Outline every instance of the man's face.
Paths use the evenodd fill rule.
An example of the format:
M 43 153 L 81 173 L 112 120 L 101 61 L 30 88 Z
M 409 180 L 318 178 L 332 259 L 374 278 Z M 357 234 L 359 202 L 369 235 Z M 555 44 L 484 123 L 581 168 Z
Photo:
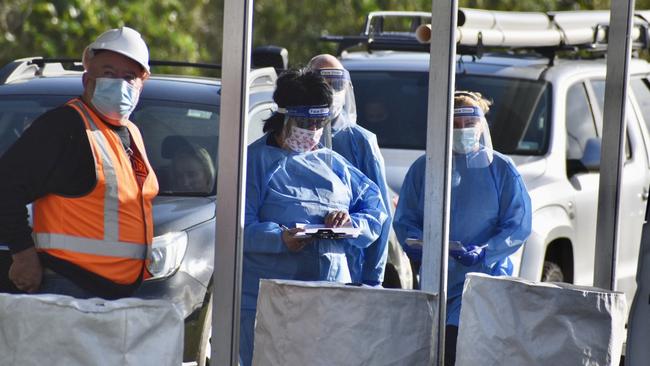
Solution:
M 103 78 L 122 79 L 141 91 L 143 86 L 146 75 L 140 64 L 129 58 L 118 53 L 107 51 L 99 51 L 88 63 L 88 68 L 83 76 L 84 93 L 83 94 L 85 100 L 88 101 L 92 100 L 97 78 Z
M 144 80 L 144 73 L 140 64 L 129 58 L 118 53 L 110 51 L 100 51 L 89 62 L 87 73 L 89 77 L 93 79 L 102 77 L 105 78 L 116 78 L 123 79 L 132 85 L 141 88 Z

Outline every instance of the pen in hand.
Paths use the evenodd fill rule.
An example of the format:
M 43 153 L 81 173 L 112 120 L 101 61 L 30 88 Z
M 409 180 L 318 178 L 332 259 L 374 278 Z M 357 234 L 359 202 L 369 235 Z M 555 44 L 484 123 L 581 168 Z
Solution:
M 288 230 L 290 229 L 286 226 L 282 224 L 280 224 L 280 228 L 283 230 Z

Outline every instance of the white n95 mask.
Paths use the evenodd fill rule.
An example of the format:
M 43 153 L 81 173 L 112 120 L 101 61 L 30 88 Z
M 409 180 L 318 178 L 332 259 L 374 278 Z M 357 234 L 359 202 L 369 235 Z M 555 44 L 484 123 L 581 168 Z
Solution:
M 128 118 L 135 108 L 139 99 L 139 89 L 122 79 L 112 78 L 96 78 L 93 96 L 91 101 L 96 110 L 105 117 L 112 120 L 123 120 Z

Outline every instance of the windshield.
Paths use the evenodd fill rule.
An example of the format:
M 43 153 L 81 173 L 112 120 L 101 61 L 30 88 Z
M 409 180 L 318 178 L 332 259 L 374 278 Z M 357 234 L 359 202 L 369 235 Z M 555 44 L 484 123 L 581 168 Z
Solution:
M 383 71 L 352 71 L 351 76 L 353 81 L 357 106 L 358 123 L 376 134 L 380 147 L 386 148 L 424 150 L 426 146 L 426 128 L 428 85 L 428 77 L 426 73 L 419 72 Z M 544 155 L 548 146 L 550 107 L 550 89 L 545 82 L 507 78 L 458 74 L 456 78 L 456 90 L 478 91 L 494 102 L 487 116 L 494 149 L 505 154 L 526 155 Z
M 216 187 L 216 160 L 218 144 L 218 123 L 219 119 L 218 106 L 165 101 L 161 100 L 140 99 L 138 107 L 131 116 L 131 120 L 139 127 L 143 137 L 148 157 L 158 179 L 161 195 L 213 195 Z M 57 96 L 26 95 L 22 96 L 3 96 L 0 102 L 0 156 L 10 147 L 35 118 L 48 110 L 63 104 L 74 96 Z
M 184 102 L 174 102 L 155 100 L 141 99 L 131 119 L 139 128 L 143 137 L 149 160 L 156 173 L 159 183 L 161 195 L 201 195 L 214 194 L 216 178 L 216 160 L 218 145 L 218 126 L 219 119 L 218 106 L 208 105 L 195 105 Z
M 8 149 L 18 138 L 26 128 L 30 126 L 33 120 L 48 110 L 65 103 L 70 98 L 63 96 L 41 96 L 27 95 L 25 96 L 3 96 L 0 99 L 0 156 L 4 154 Z

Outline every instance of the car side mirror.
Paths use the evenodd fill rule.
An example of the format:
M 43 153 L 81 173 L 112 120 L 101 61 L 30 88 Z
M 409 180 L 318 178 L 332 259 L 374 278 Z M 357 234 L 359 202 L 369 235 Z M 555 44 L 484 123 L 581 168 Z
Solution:
M 600 168 L 601 144 L 601 140 L 598 138 L 589 138 L 586 142 L 583 155 L 580 161 L 585 168 L 589 171 L 598 171 Z
M 284 48 L 272 45 L 264 46 L 255 47 L 252 51 L 252 62 L 253 68 L 270 67 L 274 67 L 278 71 L 286 70 L 288 67 L 288 51 Z

